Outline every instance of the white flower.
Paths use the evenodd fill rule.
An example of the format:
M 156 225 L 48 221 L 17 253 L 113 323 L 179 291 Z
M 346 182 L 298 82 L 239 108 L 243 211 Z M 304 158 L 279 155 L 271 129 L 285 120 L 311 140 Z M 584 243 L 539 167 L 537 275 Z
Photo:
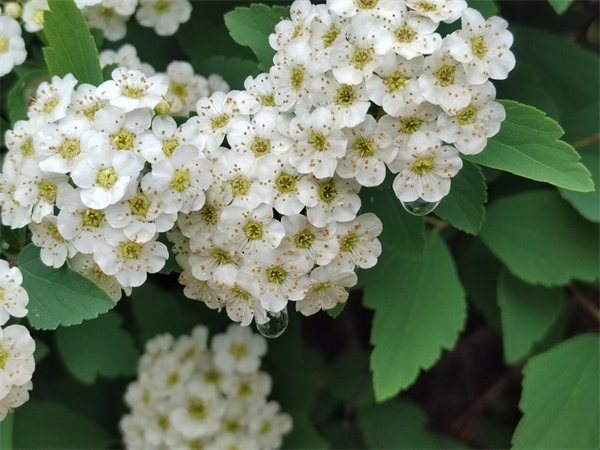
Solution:
M 25 61 L 27 53 L 24 41 L 21 35 L 21 28 L 18 22 L 14 19 L 7 16 L 0 16 L 0 77 L 10 72 L 14 66 L 20 65 Z
M 370 213 L 366 213 L 349 222 L 342 223 L 338 223 L 337 228 L 336 236 L 339 243 L 339 250 L 338 257 L 331 264 L 338 268 L 340 272 L 353 270 L 355 266 L 364 269 L 373 267 L 377 263 L 377 259 L 382 250 L 381 244 L 377 238 L 382 230 L 382 221 L 374 214 Z
M 138 70 L 129 70 L 123 66 L 112 71 L 111 75 L 113 79 L 106 81 L 99 86 L 96 92 L 97 98 L 109 100 L 110 105 L 121 107 L 125 112 L 129 112 L 139 108 L 154 108 L 162 98 L 166 94 L 168 87 L 160 76 L 154 76 L 147 78 L 144 73 Z
M 299 192 L 297 187 L 297 183 L 299 179 L 299 173 L 286 157 L 279 158 L 275 155 L 268 155 L 265 159 L 276 159 L 277 163 L 274 169 L 271 164 L 266 164 L 259 166 L 258 174 L 261 181 L 260 191 L 262 195 L 260 200 L 273 206 L 277 212 L 282 215 L 297 214 L 303 209 L 303 204 L 297 197 Z
M 477 10 L 468 7 L 462 13 L 461 22 L 463 28 L 446 37 L 448 52 L 464 66 L 468 82 L 477 85 L 484 83 L 488 78 L 497 79 L 506 79 L 509 73 L 515 66 L 515 56 L 509 49 L 513 41 L 513 35 L 507 30 L 508 24 L 504 19 L 495 16 L 485 20 Z
M 32 242 L 37 246 L 41 248 L 41 259 L 44 264 L 56 268 L 62 267 L 67 257 L 73 257 L 77 252 L 73 244 L 65 240 L 57 228 L 57 217 L 52 215 L 47 215 L 42 219 L 40 223 L 30 223 L 29 227 L 32 233 Z
M 456 116 L 449 116 L 443 111 L 438 118 L 438 133 L 440 138 L 447 143 L 453 143 L 462 154 L 475 154 L 481 152 L 487 144 L 487 139 L 497 134 L 500 129 L 501 122 L 505 119 L 506 115 L 504 108 L 501 104 L 493 101 L 495 97 L 495 89 L 490 81 L 480 85 L 471 87 L 471 101 L 468 107 L 459 111 Z
M 14 162 L 10 160 L 6 160 L 3 169 L 3 173 L 0 173 L 0 202 L 2 223 L 13 228 L 20 228 L 27 225 L 31 221 L 32 205 L 27 206 L 23 206 L 14 198 L 17 191 L 17 187 L 20 185 L 19 180 L 18 170 Z
M 96 92 L 97 88 L 90 84 L 80 84 L 72 95 L 71 99 L 70 108 L 75 111 L 77 115 L 85 117 L 88 121 L 93 122 L 94 120 L 95 113 L 106 106 L 107 102 L 97 97 Z
M 215 285 L 205 280 L 199 280 L 190 272 L 184 270 L 179 277 L 179 283 L 184 286 L 184 295 L 188 298 L 204 302 L 210 309 L 220 309 L 222 305 L 218 301 L 217 291 L 218 289 Z
M 199 149 L 193 145 L 180 145 L 174 151 L 171 157 L 162 159 L 154 165 L 151 173 L 145 177 L 142 183 L 143 190 L 151 185 L 158 190 L 159 196 L 165 203 L 165 212 L 172 213 L 180 211 L 184 213 L 200 210 L 206 201 L 204 192 L 210 185 L 212 181 L 212 176 L 210 172 L 212 164 L 207 160 Z
M 345 155 L 348 138 L 338 127 L 342 124 L 334 124 L 332 112 L 324 107 L 318 107 L 311 113 L 305 110 L 297 109 L 295 118 L 290 122 L 289 131 L 291 137 L 295 140 L 293 150 L 290 155 L 290 162 L 301 173 L 305 174 L 312 173 L 318 178 L 324 178 L 333 176 L 339 159 Z
M 155 273 L 162 269 L 168 257 L 168 251 L 165 245 L 156 241 L 143 242 L 138 240 L 128 238 L 122 230 L 107 228 L 105 235 L 105 240 L 94 253 L 94 258 L 104 273 L 108 275 L 114 275 L 119 283 L 125 286 L 137 287 L 143 284 L 147 277 L 147 273 Z
M 379 14 L 383 11 L 389 10 L 396 7 L 398 0 L 327 0 L 327 5 L 332 12 L 344 17 L 353 17 L 359 13 L 374 14 L 372 15 Z
M 467 4 L 465 0 L 405 0 L 408 7 L 414 10 L 419 14 L 427 17 L 436 22 L 442 21 L 446 23 L 451 23 L 458 19 L 465 8 L 467 8 Z
M 103 68 L 108 65 L 115 64 L 121 67 L 125 67 L 129 69 L 139 70 L 143 71 L 141 61 L 137 55 L 137 50 L 133 45 L 126 43 L 119 47 L 118 51 L 110 50 L 104 50 L 99 53 L 100 63 Z
M 214 387 L 201 382 L 197 380 L 192 380 L 186 384 L 185 389 L 186 397 L 181 406 L 173 409 L 170 415 L 170 419 L 176 429 L 180 432 L 187 438 L 192 438 L 205 436 L 209 436 L 219 430 L 220 424 L 220 419 L 225 412 L 225 405 Z
M 396 145 L 390 136 L 381 129 L 373 116 L 367 115 L 366 120 L 352 129 L 343 131 L 349 139 L 345 157 L 340 160 L 336 169 L 337 174 L 344 178 L 354 177 L 363 186 L 369 187 L 376 186 L 382 183 L 386 175 L 385 165 L 393 160 L 398 150 Z
M 117 14 L 124 16 L 131 16 L 134 12 L 138 4 L 138 0 L 102 0 L 101 2 L 102 6 L 113 9 Z
M 311 176 L 307 177 L 303 177 L 298 183 L 298 188 L 299 192 L 298 197 L 302 203 L 306 206 L 307 212 L 307 217 L 311 224 L 317 227 L 324 227 L 333 222 L 346 222 L 354 219 L 361 205 L 360 197 L 358 196 L 361 186 L 354 178 L 343 179 L 338 176 L 327 178 L 321 180 Z
M 187 0 L 140 0 L 140 7 L 136 13 L 136 18 L 140 25 L 153 28 L 159 36 L 169 36 L 175 34 L 180 24 L 188 21 L 190 17 L 192 9 L 191 3 Z
M 106 39 L 110 41 L 117 41 L 125 37 L 127 29 L 125 24 L 133 12 L 126 15 L 121 14 L 111 7 L 102 4 L 93 6 L 85 6 L 82 10 L 90 28 L 96 28 L 102 30 Z M 133 1 L 129 0 L 122 0 L 123 5 L 132 5 L 134 10 L 138 0 Z
M 21 287 L 22 281 L 22 275 L 18 267 L 9 267 L 8 261 L 0 260 L 0 325 L 4 325 L 8 320 L 10 316 L 17 317 L 25 317 L 28 311 L 26 307 L 29 301 L 28 293 Z
M 54 122 L 66 116 L 68 107 L 71 101 L 71 96 L 77 81 L 72 74 L 68 74 L 63 78 L 54 75 L 51 84 L 47 82 L 43 82 L 37 87 L 36 97 L 30 107 L 28 113 L 29 119 L 37 125 Z
M 14 385 L 18 386 L 26 383 L 31 379 L 35 366 L 33 355 L 36 345 L 27 328 L 21 325 L 14 324 L 0 330 L 0 399 L 8 395 Z
M 315 7 L 310 0 L 295 0 L 290 7 L 290 15 L 289 19 L 281 20 L 275 27 L 275 33 L 269 36 L 269 43 L 272 48 L 276 50 L 282 50 L 287 44 L 295 39 L 306 42 L 309 38 L 310 34 L 310 26 L 317 12 Z
M 27 382 L 21 385 L 13 385 L 11 390 L 5 397 L 0 399 L 0 422 L 5 418 L 8 412 L 19 406 L 20 406 L 29 400 L 29 392 L 33 386 L 31 381 L 27 381 Z
M 220 232 L 216 233 L 198 232 L 190 239 L 190 247 L 193 253 L 189 258 L 189 262 L 192 268 L 193 275 L 199 280 L 211 280 L 214 272 L 217 267 L 228 264 L 232 264 L 237 267 L 241 266 L 243 262 L 243 258 L 234 239 L 230 235 Z
M 42 29 L 44 24 L 44 11 L 50 9 L 47 0 L 29 0 L 24 6 L 22 16 L 23 20 L 25 23 L 25 28 L 29 33 L 33 33 Z
M 115 303 L 122 297 L 123 290 L 128 297 L 132 291 L 131 287 L 124 286 L 113 276 L 105 274 L 94 260 L 93 255 L 81 253 L 77 253 L 74 257 L 69 259 L 69 263 L 71 268 L 79 272 L 91 280 L 105 290 Z
M 383 131 L 390 135 L 398 145 L 403 145 L 415 131 L 428 131 L 435 132 L 437 126 L 436 121 L 441 111 L 441 108 L 426 101 L 420 104 L 408 104 L 398 109 L 395 116 L 385 115 L 379 120 L 379 124 Z
M 238 405 L 243 408 L 246 417 L 244 417 L 246 423 L 249 419 L 249 415 L 248 406 L 252 407 L 264 403 L 265 399 L 271 390 L 271 377 L 264 372 L 254 370 L 247 373 L 226 373 L 221 384 L 224 394 L 231 400 L 229 403 L 230 409 Z
M 292 428 L 292 419 L 288 414 L 279 412 L 279 404 L 276 402 L 269 402 L 256 408 L 251 418 L 249 427 L 253 437 L 255 438 L 262 449 L 271 450 L 280 448 L 282 444 L 282 439 L 283 435 L 289 433 Z
M 309 43 L 315 54 L 314 59 L 321 64 L 326 71 L 331 69 L 331 64 L 329 59 L 331 51 L 339 43 L 345 40 L 345 29 L 348 24 L 348 20 L 340 17 L 336 14 L 329 11 L 326 5 L 316 5 L 317 15 L 313 20 L 311 24 Z
M 309 222 L 306 216 L 299 214 L 281 217 L 281 222 L 286 230 L 286 235 L 278 249 L 283 252 L 289 252 L 296 253 L 303 256 L 308 261 L 312 261 L 313 264 L 325 265 L 330 263 L 334 259 L 338 252 L 338 244 L 335 235 L 336 223 L 333 222 L 322 228 L 316 227 Z
M 200 97 L 208 95 L 208 81 L 203 77 L 194 73 L 194 69 L 190 63 L 183 61 L 172 61 L 167 67 L 165 77 L 169 88 L 164 98 L 171 103 L 171 107 L 170 114 L 188 117 L 190 112 L 194 110 L 197 101 Z
M 170 158 L 174 150 L 180 145 L 186 143 L 186 138 L 184 132 L 184 127 L 178 127 L 175 121 L 172 117 L 167 115 L 162 116 L 156 115 L 152 121 L 152 129 L 145 132 L 139 137 L 139 151 L 145 160 L 153 164 L 166 157 Z M 204 136 L 198 135 L 196 138 L 200 143 L 199 149 L 204 147 Z
M 263 200 L 260 194 L 259 187 L 260 189 L 259 179 L 256 172 L 258 165 L 253 157 L 248 154 L 242 154 L 230 151 L 222 155 L 213 167 L 213 175 L 216 175 L 222 183 L 222 190 L 224 199 L 230 200 L 231 204 L 244 207 L 251 209 L 256 208 Z M 262 157 L 261 162 L 266 159 Z
M 205 193 L 206 199 L 204 204 L 200 210 L 178 215 L 177 223 L 183 235 L 190 238 L 198 232 L 203 231 L 214 232 L 218 231 L 218 219 L 220 212 L 225 206 L 226 203 L 223 197 L 220 185 L 213 184 Z
M 225 333 L 214 336 L 211 344 L 211 348 L 214 353 L 214 360 L 217 367 L 221 370 L 227 373 L 239 372 L 244 373 L 248 373 L 257 371 L 260 365 L 261 357 L 265 355 L 267 350 L 267 343 L 265 338 L 252 332 L 249 328 L 242 327 L 236 324 L 230 324 Z
M 41 156 L 37 152 L 36 144 L 34 140 L 40 129 L 43 124 L 36 124 L 28 120 L 16 121 L 12 130 L 6 131 L 5 138 L 6 147 L 9 149 L 9 153 L 6 158 L 8 160 L 12 160 L 17 168 L 25 158 L 36 155 L 38 160 Z
M 252 95 L 260 106 L 259 109 L 266 110 L 271 110 L 278 111 L 278 108 L 274 100 L 274 94 L 275 88 L 271 76 L 267 73 L 262 73 L 255 78 L 248 76 L 244 82 L 244 87 L 248 93 Z
M 447 195 L 450 189 L 450 180 L 462 167 L 462 161 L 458 155 L 458 150 L 449 146 L 441 146 L 441 141 L 435 133 L 415 132 L 408 141 L 407 145 L 401 147 L 396 158 L 388 166 L 391 171 L 398 174 L 393 183 L 393 188 L 396 195 L 401 202 L 410 202 L 420 198 L 428 202 L 437 202 Z
M 357 281 L 356 273 L 352 271 L 341 271 L 337 265 L 333 264 L 328 265 L 316 268 L 310 273 L 311 286 L 307 294 L 305 299 L 296 303 L 296 310 L 306 316 L 312 315 L 321 310 L 328 310 L 333 308 L 339 303 L 345 303 L 349 295 L 346 289 L 356 285 Z

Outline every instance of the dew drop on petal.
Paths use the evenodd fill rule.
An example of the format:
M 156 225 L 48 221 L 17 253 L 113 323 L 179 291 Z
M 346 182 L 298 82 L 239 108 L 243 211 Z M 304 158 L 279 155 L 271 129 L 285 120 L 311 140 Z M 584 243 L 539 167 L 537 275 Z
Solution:
M 116 218 L 118 221 L 122 221 L 124 218 L 124 216 L 120 214 L 116 216 Z
M 269 321 L 262 324 L 256 324 L 258 331 L 264 336 L 268 338 L 276 338 L 282 335 L 287 328 L 288 324 L 288 317 L 287 308 L 285 308 L 278 312 L 273 312 L 267 311 L 267 316 Z
M 434 202 L 428 202 L 420 198 L 414 201 L 408 202 L 400 201 L 405 210 L 411 214 L 417 216 L 422 216 L 426 215 L 434 210 L 438 205 L 440 201 Z

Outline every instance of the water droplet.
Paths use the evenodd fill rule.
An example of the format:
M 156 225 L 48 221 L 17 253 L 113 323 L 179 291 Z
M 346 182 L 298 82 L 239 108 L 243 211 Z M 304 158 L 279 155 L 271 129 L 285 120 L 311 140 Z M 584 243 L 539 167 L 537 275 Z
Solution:
M 434 202 L 428 202 L 420 198 L 416 200 L 410 202 L 406 202 L 400 201 L 405 210 L 411 214 L 417 216 L 423 216 L 431 212 L 436 208 L 440 201 Z
M 288 317 L 287 308 L 285 308 L 278 312 L 273 312 L 267 311 L 267 316 L 269 321 L 263 324 L 256 324 L 258 331 L 264 336 L 268 338 L 276 338 L 282 335 L 286 329 L 288 325 Z
M 118 214 L 116 217 L 116 219 L 119 221 L 121 221 L 125 218 L 124 217 L 122 214 Z

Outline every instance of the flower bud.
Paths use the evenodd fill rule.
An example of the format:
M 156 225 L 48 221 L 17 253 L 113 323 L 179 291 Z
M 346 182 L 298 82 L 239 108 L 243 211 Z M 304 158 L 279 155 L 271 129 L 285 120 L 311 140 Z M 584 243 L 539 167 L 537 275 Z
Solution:
M 20 4 L 16 2 L 11 2 L 5 5 L 5 14 L 10 17 L 14 19 L 19 19 L 21 16 L 22 12 L 22 8 Z
M 169 102 L 163 98 L 154 108 L 155 113 L 158 115 L 164 115 L 168 114 L 171 110 L 172 102 Z

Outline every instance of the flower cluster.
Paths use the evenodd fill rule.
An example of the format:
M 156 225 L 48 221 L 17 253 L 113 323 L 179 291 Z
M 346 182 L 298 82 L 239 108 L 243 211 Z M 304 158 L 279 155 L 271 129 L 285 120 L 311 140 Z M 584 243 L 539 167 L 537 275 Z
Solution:
M 226 332 L 213 337 L 210 348 L 207 347 L 208 331 L 204 326 L 197 326 L 190 335 L 184 335 L 175 340 L 171 334 L 160 335 L 146 343 L 146 350 L 139 363 L 137 380 L 130 384 L 126 391 L 125 400 L 132 413 L 124 416 L 120 423 L 126 449 L 213 449 L 236 448 L 269 450 L 279 448 L 282 443 L 282 437 L 292 429 L 292 421 L 289 415 L 279 412 L 279 404 L 274 401 L 266 401 L 271 389 L 271 379 L 268 374 L 259 370 L 261 358 L 267 351 L 266 339 L 232 323 Z
M 27 328 L 21 325 L 15 324 L 2 328 L 11 317 L 24 317 L 28 312 L 26 307 L 29 300 L 27 293 L 21 286 L 22 276 L 18 268 L 14 267 L 10 268 L 6 261 L 0 259 L 0 422 L 4 419 L 8 412 L 26 402 L 29 398 L 29 392 L 32 388 L 31 380 L 35 365 L 33 354 L 35 347 L 35 343 Z

